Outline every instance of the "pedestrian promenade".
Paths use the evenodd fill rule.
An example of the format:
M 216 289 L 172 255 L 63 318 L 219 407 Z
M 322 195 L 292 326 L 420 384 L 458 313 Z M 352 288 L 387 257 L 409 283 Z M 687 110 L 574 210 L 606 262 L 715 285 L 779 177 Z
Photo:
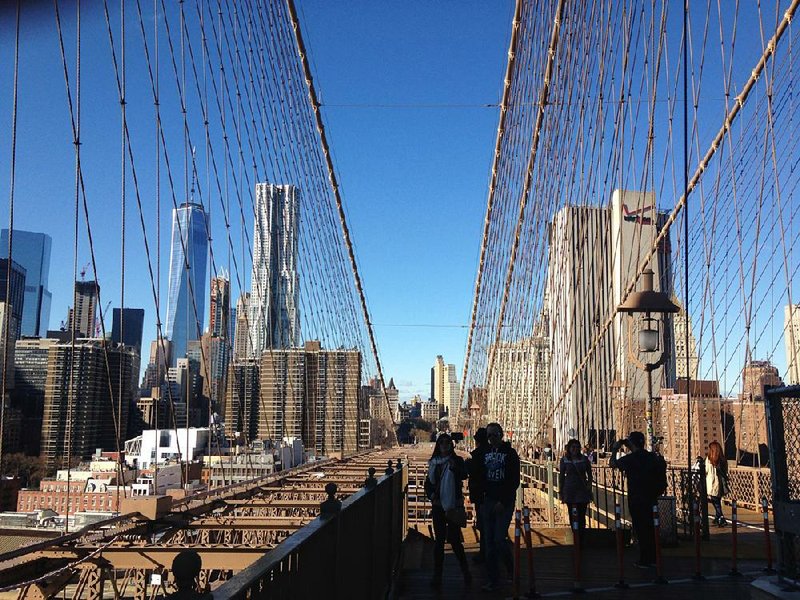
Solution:
M 589 533 L 591 542 L 586 542 L 581 562 L 581 586 L 595 598 L 679 598 L 683 600 L 694 598 L 767 598 L 750 584 L 753 579 L 763 575 L 766 551 L 763 530 L 740 528 L 738 569 L 744 575 L 730 578 L 731 560 L 730 528 L 714 528 L 711 533 L 711 539 L 701 545 L 701 573 L 706 579 L 698 582 L 692 579 L 695 571 L 694 544 L 692 540 L 682 540 L 677 547 L 663 548 L 663 571 L 668 584 L 655 584 L 656 570 L 641 570 L 633 566 L 638 552 L 635 547 L 626 547 L 624 553 L 624 579 L 630 586 L 627 590 L 613 587 L 619 580 L 617 555 L 612 534 L 607 530 L 597 530 Z M 470 588 L 465 587 L 456 560 L 450 552 L 446 553 L 442 586 L 437 590 L 430 586 L 433 563 L 433 543 L 426 532 L 410 532 L 404 549 L 403 566 L 398 592 L 400 598 L 412 600 L 426 598 L 513 598 L 513 585 L 509 579 L 500 591 L 489 593 L 480 591 L 486 580 L 483 566 L 471 563 L 479 548 L 473 530 L 464 529 L 465 542 L 475 581 Z M 569 530 L 565 528 L 533 530 L 533 551 L 536 591 L 547 597 L 571 595 L 576 584 L 573 565 L 574 549 Z M 521 553 L 520 597 L 529 591 L 526 551 L 523 546 Z

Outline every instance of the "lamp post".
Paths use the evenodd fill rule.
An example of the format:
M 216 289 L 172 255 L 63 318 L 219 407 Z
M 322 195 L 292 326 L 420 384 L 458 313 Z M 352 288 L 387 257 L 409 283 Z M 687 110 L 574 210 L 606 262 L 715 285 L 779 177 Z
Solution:
M 652 371 L 664 364 L 669 356 L 666 336 L 665 317 L 666 313 L 676 313 L 679 309 L 664 292 L 653 291 L 653 271 L 648 268 L 641 274 L 642 290 L 631 294 L 618 308 L 619 312 L 628 314 L 628 356 L 634 366 L 646 373 L 648 394 L 646 408 L 647 437 L 648 449 L 652 451 L 654 447 Z M 661 350 L 660 356 L 653 362 L 641 361 L 633 349 L 632 334 L 635 315 L 640 315 L 637 344 L 640 353 L 653 354 Z

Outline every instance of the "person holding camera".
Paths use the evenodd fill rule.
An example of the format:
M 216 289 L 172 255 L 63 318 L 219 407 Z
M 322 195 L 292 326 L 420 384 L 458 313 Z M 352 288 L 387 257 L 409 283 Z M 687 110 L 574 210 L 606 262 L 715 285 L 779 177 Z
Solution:
M 610 467 L 620 469 L 627 477 L 628 505 L 633 526 L 639 546 L 640 556 L 636 566 L 642 568 L 653 567 L 656 559 L 655 548 L 655 532 L 652 511 L 658 497 L 666 490 L 666 464 L 661 457 L 645 449 L 645 437 L 643 433 L 634 430 L 627 439 L 616 441 L 611 448 Z M 622 457 L 616 455 L 623 445 L 631 451 Z
M 465 583 L 470 586 L 472 579 L 461 537 L 461 528 L 466 526 L 466 514 L 463 495 L 462 484 L 468 475 L 464 459 L 457 455 L 454 450 L 455 446 L 452 437 L 444 432 L 437 438 L 432 456 L 428 464 L 428 474 L 425 481 L 425 492 L 432 504 L 432 516 L 435 540 L 434 555 L 434 573 L 431 585 L 438 588 L 441 584 L 444 558 L 444 549 L 445 541 L 449 542 L 461 567 Z
M 727 521 L 723 514 L 721 499 L 729 492 L 729 480 L 727 462 L 721 444 L 715 440 L 709 444 L 708 451 L 705 461 L 706 490 L 708 498 L 715 510 L 715 514 L 714 523 L 721 528 L 727 525 Z
M 592 474 L 590 461 L 581 451 L 581 443 L 576 439 L 572 439 L 567 443 L 565 455 L 561 459 L 559 467 L 559 497 L 562 503 L 566 504 L 569 510 L 570 521 L 573 514 L 573 508 L 576 509 L 579 530 L 585 529 L 585 518 L 588 505 L 592 500 Z

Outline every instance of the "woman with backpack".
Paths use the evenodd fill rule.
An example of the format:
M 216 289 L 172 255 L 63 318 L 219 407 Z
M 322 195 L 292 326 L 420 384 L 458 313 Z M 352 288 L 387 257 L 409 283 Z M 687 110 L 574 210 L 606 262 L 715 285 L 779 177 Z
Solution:
M 437 439 L 432 456 L 428 464 L 428 474 L 425 481 L 425 492 L 432 504 L 432 516 L 435 540 L 434 555 L 434 573 L 431 585 L 438 588 L 441 584 L 444 558 L 444 549 L 445 541 L 449 542 L 460 565 L 465 583 L 470 586 L 472 579 L 461 537 L 461 528 L 466 526 L 466 514 L 463 495 L 462 483 L 468 476 L 465 460 L 455 453 L 453 440 L 449 434 L 442 434 Z
M 708 499 L 715 509 L 715 513 L 714 523 L 721 528 L 728 524 L 722 512 L 721 498 L 727 494 L 729 490 L 727 461 L 724 455 L 721 444 L 716 441 L 712 441 L 709 445 L 707 455 L 705 459 L 706 491 Z
M 573 507 L 576 511 L 579 530 L 585 529 L 585 517 L 588 505 L 592 500 L 592 473 L 590 460 L 581 451 L 581 443 L 576 439 L 572 439 L 567 443 L 565 455 L 561 459 L 559 467 L 559 499 L 568 506 L 571 522 L 573 517 Z

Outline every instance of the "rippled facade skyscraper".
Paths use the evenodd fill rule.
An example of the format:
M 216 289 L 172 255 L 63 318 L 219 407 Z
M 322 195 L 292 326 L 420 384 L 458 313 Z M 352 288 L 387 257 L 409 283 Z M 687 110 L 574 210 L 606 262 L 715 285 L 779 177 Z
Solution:
M 298 212 L 300 193 L 296 186 L 258 183 L 256 187 L 256 218 L 254 230 L 252 288 L 249 306 L 249 318 L 251 355 L 258 358 L 264 350 L 298 347 L 300 343 L 300 326 L 299 322 L 297 257 L 298 253 Z
M 206 293 L 205 288 L 208 250 L 208 218 L 201 204 L 186 202 L 173 211 L 167 308 L 165 327 L 165 336 L 173 342 L 172 364 L 176 364 L 177 359 L 185 357 L 189 341 L 200 339 L 203 329 Z

